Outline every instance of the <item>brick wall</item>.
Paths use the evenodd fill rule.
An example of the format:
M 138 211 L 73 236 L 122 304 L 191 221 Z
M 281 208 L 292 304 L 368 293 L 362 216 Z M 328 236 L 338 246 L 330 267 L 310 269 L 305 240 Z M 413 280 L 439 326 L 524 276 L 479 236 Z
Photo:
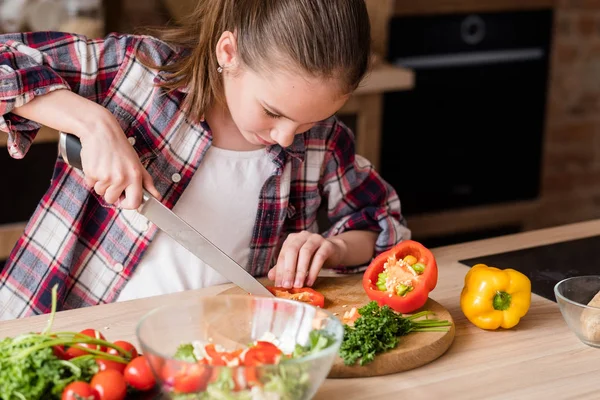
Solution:
M 528 229 L 544 227 L 596 218 L 600 216 L 600 1 L 579 1 L 559 0 L 556 14 L 554 45 L 551 65 L 547 123 L 543 169 L 541 205 L 537 213 L 533 214 L 527 225 Z

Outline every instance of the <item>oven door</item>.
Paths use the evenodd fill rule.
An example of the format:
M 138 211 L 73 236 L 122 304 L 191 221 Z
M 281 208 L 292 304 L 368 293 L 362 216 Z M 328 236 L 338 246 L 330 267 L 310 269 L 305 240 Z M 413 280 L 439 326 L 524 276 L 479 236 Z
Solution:
M 415 73 L 415 90 L 385 94 L 381 160 L 381 174 L 398 191 L 405 215 L 417 214 L 487 204 L 530 199 L 538 197 L 540 185 L 542 145 L 545 115 L 548 61 L 546 45 L 509 49 L 491 49 L 478 51 L 398 57 L 393 62 L 413 69 Z

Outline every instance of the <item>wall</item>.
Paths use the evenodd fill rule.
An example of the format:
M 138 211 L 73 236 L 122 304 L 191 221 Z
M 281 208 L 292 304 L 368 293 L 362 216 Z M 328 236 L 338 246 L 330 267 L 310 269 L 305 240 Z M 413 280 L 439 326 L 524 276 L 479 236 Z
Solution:
M 600 217 L 600 12 L 600 1 L 578 1 L 560 0 L 557 5 L 555 20 L 555 34 L 550 75 L 547 124 L 543 170 L 542 192 L 540 207 L 527 222 L 528 229 L 545 227 Z

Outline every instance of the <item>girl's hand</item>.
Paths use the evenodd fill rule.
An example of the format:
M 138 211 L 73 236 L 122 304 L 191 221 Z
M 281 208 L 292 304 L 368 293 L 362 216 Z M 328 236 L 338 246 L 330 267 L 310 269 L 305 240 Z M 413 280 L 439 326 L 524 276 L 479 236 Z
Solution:
M 14 109 L 13 113 L 60 131 L 72 134 L 79 137 L 82 147 L 81 157 L 86 183 L 110 204 L 116 203 L 124 192 L 125 197 L 119 206 L 126 209 L 137 209 L 142 202 L 142 184 L 153 196 L 159 196 L 151 177 L 141 164 L 135 150 L 129 142 L 116 119 L 108 110 L 96 103 L 63 88 L 35 98 L 26 104 Z
M 142 188 L 144 187 L 154 196 L 159 196 L 150 175 L 142 165 L 133 147 L 128 141 L 118 122 L 109 111 L 102 109 L 101 116 L 85 134 L 80 136 L 82 148 L 81 157 L 86 184 L 102 197 L 108 204 L 114 204 L 124 195 L 119 204 L 122 209 L 137 209 L 142 201 Z
M 312 286 L 316 280 L 320 271 L 324 267 L 338 265 L 343 258 L 346 249 L 343 242 L 334 239 L 325 239 L 321 235 L 305 231 L 290 234 L 286 239 L 282 247 L 275 267 L 270 270 L 268 274 L 268 278 L 275 281 L 275 286 L 287 288 L 295 287 Z

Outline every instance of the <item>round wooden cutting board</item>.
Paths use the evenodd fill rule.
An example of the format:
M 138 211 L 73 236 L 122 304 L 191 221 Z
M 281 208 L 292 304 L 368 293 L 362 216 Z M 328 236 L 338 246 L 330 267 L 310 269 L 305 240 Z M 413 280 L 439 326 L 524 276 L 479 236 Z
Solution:
M 350 378 L 378 376 L 392 374 L 417 368 L 433 361 L 444 354 L 453 342 L 455 334 L 455 328 L 453 319 L 449 311 L 440 304 L 430 298 L 427 302 L 419 311 L 426 310 L 434 312 L 433 318 L 448 320 L 452 324 L 447 332 L 414 332 L 399 338 L 399 344 L 395 349 L 376 355 L 374 361 L 363 366 L 357 364 L 353 366 L 346 366 L 340 356 L 336 359 L 327 378 Z M 340 277 L 319 277 L 313 288 L 325 296 L 325 309 L 333 313 L 341 320 L 345 311 L 349 311 L 353 307 L 359 308 L 365 305 L 370 301 L 362 287 L 362 275 L 353 275 Z M 240 294 L 247 293 L 238 287 L 233 287 L 220 294 Z M 259 279 L 265 285 L 272 285 L 272 282 L 265 279 Z

